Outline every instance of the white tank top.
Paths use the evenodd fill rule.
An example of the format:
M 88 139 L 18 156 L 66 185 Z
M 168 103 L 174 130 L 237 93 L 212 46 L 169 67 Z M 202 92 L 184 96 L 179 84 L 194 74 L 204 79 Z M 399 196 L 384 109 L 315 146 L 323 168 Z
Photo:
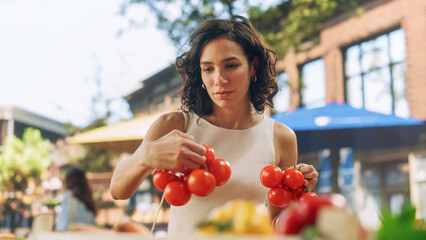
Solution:
M 169 220 L 168 231 L 169 235 L 193 235 L 196 231 L 197 224 L 204 220 L 206 220 L 211 210 L 226 203 L 231 200 L 238 199 L 244 199 L 256 201 L 260 203 L 266 202 L 267 193 L 269 189 L 263 186 L 260 181 L 260 173 L 264 166 L 269 165 L 274 165 L 275 161 L 275 154 L 273 140 L 273 130 L 274 120 L 268 117 L 264 117 L 264 119 L 256 125 L 248 129 L 241 130 L 227 129 L 215 126 L 204 119 L 191 112 L 185 115 L 187 126 L 185 126 L 186 132 L 194 137 L 195 141 L 201 144 L 205 144 L 211 146 L 215 151 L 216 158 L 220 158 L 224 159 L 230 163 L 232 171 L 231 176 L 228 182 L 222 186 L 216 187 L 212 194 L 206 197 L 200 197 L 193 195 L 188 203 L 182 206 L 171 206 L 170 221 Z

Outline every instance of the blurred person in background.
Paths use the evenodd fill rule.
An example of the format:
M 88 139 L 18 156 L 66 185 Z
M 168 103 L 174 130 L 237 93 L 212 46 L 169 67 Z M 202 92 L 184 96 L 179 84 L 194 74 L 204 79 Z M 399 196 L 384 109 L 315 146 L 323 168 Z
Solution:
M 67 172 L 65 181 L 66 189 L 63 200 L 60 205 L 60 211 L 56 217 L 55 230 L 62 231 L 68 230 L 71 225 L 75 223 L 92 225 L 95 226 L 95 218 L 97 213 L 97 209 L 93 197 L 93 195 L 87 180 L 85 171 L 83 169 L 76 167 L 71 167 Z
M 67 172 L 65 180 L 66 191 L 60 205 L 60 212 L 57 214 L 55 222 L 55 231 L 106 231 L 129 232 L 145 234 L 150 234 L 149 230 L 144 225 L 127 220 L 124 220 L 115 225 L 113 229 L 103 228 L 96 226 L 95 219 L 97 212 L 96 204 L 93 198 L 93 194 L 86 177 L 86 172 L 82 169 L 78 167 L 71 167 Z

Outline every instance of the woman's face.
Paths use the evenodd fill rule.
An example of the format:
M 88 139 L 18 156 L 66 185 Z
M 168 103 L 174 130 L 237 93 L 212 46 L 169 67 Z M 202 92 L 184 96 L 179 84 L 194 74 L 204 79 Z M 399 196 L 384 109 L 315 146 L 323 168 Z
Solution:
M 255 74 L 254 68 L 249 63 L 247 58 L 241 46 L 235 42 L 221 36 L 220 38 L 214 39 L 207 43 L 201 53 L 200 62 L 201 74 L 202 80 L 210 97 L 215 105 L 222 108 L 229 108 L 242 107 L 246 104 L 249 104 L 249 95 L 250 77 Z

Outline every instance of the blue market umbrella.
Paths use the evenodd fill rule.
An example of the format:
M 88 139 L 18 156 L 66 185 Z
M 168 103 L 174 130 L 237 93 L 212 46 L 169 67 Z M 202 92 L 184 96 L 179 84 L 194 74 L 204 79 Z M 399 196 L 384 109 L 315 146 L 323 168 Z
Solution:
M 410 118 L 401 118 L 394 115 L 390 115 L 354 108 L 347 104 L 332 103 L 322 107 L 309 109 L 305 108 L 300 108 L 293 111 L 278 113 L 272 116 L 275 121 L 284 123 L 295 131 L 298 141 L 298 145 L 299 153 L 305 153 L 312 152 L 327 148 L 335 148 L 350 147 L 356 149 L 378 149 L 395 148 L 414 145 L 416 144 L 423 128 L 423 121 Z
M 331 150 L 331 163 L 334 167 L 331 169 L 332 177 L 332 186 L 333 192 L 338 192 L 337 177 L 337 171 L 339 164 L 339 158 L 338 149 L 345 147 L 349 147 L 355 149 L 381 149 L 396 148 L 406 146 L 411 146 L 416 144 L 423 129 L 423 121 L 412 119 L 401 118 L 394 115 L 388 115 L 356 108 L 344 103 L 341 104 L 333 103 L 322 107 L 309 109 L 305 108 L 300 108 L 293 111 L 279 113 L 272 116 L 275 121 L 284 123 L 292 129 L 296 133 L 299 153 L 306 153 L 318 151 L 327 148 Z

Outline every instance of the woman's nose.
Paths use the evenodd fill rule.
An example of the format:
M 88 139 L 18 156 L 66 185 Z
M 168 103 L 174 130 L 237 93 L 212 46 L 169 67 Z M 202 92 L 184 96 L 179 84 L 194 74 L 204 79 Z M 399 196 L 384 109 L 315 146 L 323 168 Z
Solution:
M 215 75 L 214 78 L 214 84 L 217 85 L 223 85 L 228 83 L 226 82 L 228 82 L 226 78 L 221 70 L 218 70 Z

